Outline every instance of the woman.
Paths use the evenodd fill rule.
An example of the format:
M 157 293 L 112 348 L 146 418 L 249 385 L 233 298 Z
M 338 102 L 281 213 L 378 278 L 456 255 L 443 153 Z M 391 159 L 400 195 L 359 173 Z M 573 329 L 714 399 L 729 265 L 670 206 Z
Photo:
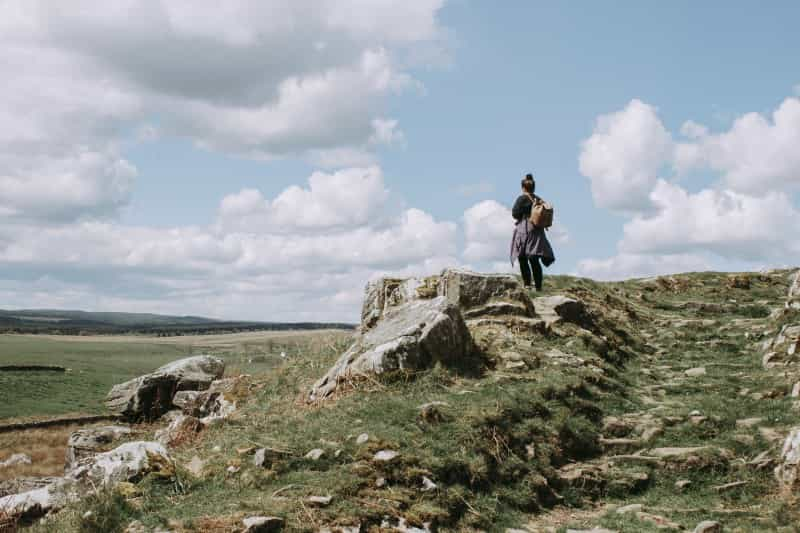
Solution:
M 535 287 L 537 291 L 542 291 L 543 277 L 542 263 L 547 267 L 555 261 L 554 253 L 543 228 L 536 227 L 529 220 L 534 201 L 539 198 L 535 196 L 535 181 L 530 173 L 521 182 L 522 193 L 517 199 L 512 209 L 512 215 L 515 220 L 515 226 L 511 243 L 511 258 L 512 266 L 515 259 L 519 260 L 521 273 L 524 285 L 530 287 L 532 274 Z

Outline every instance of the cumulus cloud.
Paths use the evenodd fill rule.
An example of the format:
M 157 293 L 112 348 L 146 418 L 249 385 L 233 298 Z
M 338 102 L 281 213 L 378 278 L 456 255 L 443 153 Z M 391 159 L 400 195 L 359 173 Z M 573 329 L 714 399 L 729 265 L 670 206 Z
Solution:
M 308 188 L 288 187 L 270 200 L 257 190 L 245 190 L 221 200 L 218 219 L 213 225 L 163 228 L 124 225 L 115 221 L 92 219 L 42 225 L 23 218 L 0 227 L 0 279 L 17 283 L 6 287 L 6 305 L 30 306 L 37 302 L 80 307 L 138 309 L 187 313 L 187 309 L 209 315 L 270 320 L 350 320 L 356 317 L 361 288 L 367 279 L 380 274 L 429 274 L 457 263 L 458 225 L 440 220 L 417 208 L 386 209 L 388 193 L 379 167 L 342 170 L 332 174 L 316 172 L 308 179 Z M 38 295 L 26 304 L 26 289 Z M 52 287 L 53 294 L 42 293 L 42 287 Z
M 789 197 L 784 193 L 772 191 L 762 196 L 751 196 L 728 190 L 705 189 L 695 194 L 690 193 L 678 186 L 660 180 L 651 194 L 651 199 L 658 212 L 652 216 L 637 216 L 625 225 L 620 249 L 625 252 L 635 252 L 676 253 L 686 251 L 708 251 L 728 258 L 756 260 L 767 258 L 781 258 L 793 255 L 800 251 L 796 236 L 800 234 L 800 212 L 795 209 Z
M 671 134 L 665 130 L 653 107 L 634 100 L 622 111 L 600 117 L 594 134 L 583 145 L 580 163 L 582 172 L 591 179 L 597 206 L 618 210 L 625 206 L 596 193 L 595 187 L 608 185 L 614 179 L 605 179 L 610 175 L 622 176 L 639 175 L 642 179 L 630 179 L 628 191 L 638 201 L 627 205 L 629 218 L 624 227 L 618 255 L 607 259 L 586 259 L 579 264 L 578 271 L 604 278 L 700 269 L 711 260 L 724 268 L 726 264 L 775 265 L 792 263 L 800 253 L 796 235 L 800 234 L 800 215 L 794 195 L 800 180 L 800 100 L 790 96 L 768 117 L 758 113 L 748 113 L 736 119 L 728 131 L 713 134 L 705 125 L 689 120 L 680 128 L 684 141 L 673 143 Z M 694 192 L 658 175 L 659 168 L 669 166 L 677 177 L 689 171 L 704 172 L 711 176 L 713 184 Z M 651 142 L 637 146 L 631 153 L 614 149 L 624 145 L 636 131 Z
M 649 209 L 649 194 L 658 177 L 659 170 L 669 160 L 673 145 L 672 138 L 657 115 L 657 109 L 639 100 L 632 100 L 623 110 L 598 117 L 593 134 L 582 143 L 579 164 L 581 173 L 590 179 L 592 193 L 595 203 L 600 207 L 623 212 L 637 212 Z
M 735 191 L 760 194 L 776 189 L 798 188 L 800 184 L 800 98 L 789 97 L 784 100 L 769 118 L 759 113 L 748 113 L 736 119 L 729 130 L 718 134 L 709 134 L 707 128 L 693 123 L 691 127 L 683 126 L 694 140 L 689 143 L 682 143 L 676 157 L 675 166 L 682 171 L 693 169 L 708 169 L 721 173 L 726 185 Z
M 76 0 L 54 4 L 35 0 L 10 0 L 0 3 L 0 72 L 5 73 L 0 91 L 0 212 L 59 218 L 115 213 L 129 201 L 130 180 L 136 173 L 120 148 L 126 143 L 171 136 L 185 138 L 204 148 L 252 158 L 303 157 L 327 167 L 367 166 L 375 163 L 373 152 L 376 146 L 402 144 L 404 136 L 397 120 L 384 114 L 385 99 L 418 84 L 409 71 L 407 59 L 419 48 L 446 46 L 437 16 L 444 0 L 334 0 L 237 0 L 225 3 L 152 0 L 117 0 L 101 3 Z M 67 187 L 62 201 L 42 188 Z

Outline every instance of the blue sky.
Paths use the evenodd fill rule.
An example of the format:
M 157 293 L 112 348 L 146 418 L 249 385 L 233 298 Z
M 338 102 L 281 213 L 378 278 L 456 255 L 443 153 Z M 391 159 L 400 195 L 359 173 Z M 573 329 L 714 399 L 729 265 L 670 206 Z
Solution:
M 551 233 L 558 259 L 550 271 L 608 279 L 702 269 L 752 269 L 796 264 L 800 181 L 800 35 L 796 30 L 800 7 L 796 2 L 610 2 L 333 1 L 230 2 L 225 9 L 185 1 L 125 0 L 95 10 L 89 2 L 70 0 L 51 10 L 35 2 L 9 1 L 0 8 L 0 66 L 11 83 L 0 91 L 0 220 L 0 296 L 7 307 L 64 307 L 180 313 L 267 320 L 354 319 L 365 280 L 383 274 L 422 274 L 455 264 L 482 270 L 508 270 L 509 213 L 523 173 L 536 175 L 539 193 L 556 204 L 558 225 Z M 758 220 L 758 228 L 737 226 L 741 220 Z

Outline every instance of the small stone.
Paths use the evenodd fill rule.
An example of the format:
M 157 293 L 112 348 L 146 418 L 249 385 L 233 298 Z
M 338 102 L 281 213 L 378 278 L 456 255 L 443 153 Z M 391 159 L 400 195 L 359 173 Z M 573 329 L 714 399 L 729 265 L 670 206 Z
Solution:
M 530 443 L 525 446 L 526 451 L 526 455 L 528 459 L 531 459 L 535 458 L 536 454 L 536 447 L 534 443 Z
M 381 477 L 380 477 L 375 480 L 375 485 L 377 488 L 381 488 L 385 486 L 386 485 L 386 481 L 385 478 Z
M 185 466 L 186 469 L 196 477 L 200 477 L 202 475 L 205 463 L 199 456 L 195 455 Z
M 376 453 L 373 457 L 373 461 L 384 462 L 389 462 L 393 460 L 399 456 L 399 452 L 391 450 L 381 450 Z
M 324 449 L 317 448 L 308 452 L 305 456 L 305 458 L 310 460 L 315 461 L 319 460 L 325 453 Z
M 703 521 L 698 524 L 697 525 L 692 533 L 720 533 L 723 531 L 722 526 L 719 522 L 707 520 L 708 521 Z
M 82 516 L 83 519 L 86 520 L 92 517 L 93 516 L 93 512 L 91 511 L 86 511 Z
M 24 465 L 28 465 L 32 463 L 31 458 L 27 454 L 21 453 L 15 453 L 10 456 L 7 460 L 0 462 L 0 468 L 5 468 L 13 466 Z
M 800 382 L 798 382 L 793 385 L 790 396 L 794 398 L 799 397 L 800 397 Z
M 698 410 L 692 410 L 688 415 L 689 417 L 700 416 L 703 414 Z
M 231 465 L 225 470 L 230 474 L 235 474 L 239 472 L 240 471 L 240 467 L 235 465 Z
M 243 519 L 242 522 L 245 528 L 244 533 L 271 533 L 280 531 L 283 527 L 283 519 L 277 517 L 255 516 Z
M 688 377 L 699 377 L 705 375 L 706 375 L 706 371 L 705 367 L 698 367 L 690 369 L 689 369 L 684 372 L 684 374 Z
M 368 442 L 370 436 L 366 433 L 362 433 L 357 437 L 356 442 L 357 445 L 362 445 Z
M 718 493 L 728 492 L 733 489 L 741 487 L 746 485 L 749 483 L 746 481 L 736 481 L 738 482 L 733 482 L 713 487 L 713 490 Z
M 631 504 L 621 507 L 616 510 L 616 513 L 621 515 L 629 513 L 635 513 L 643 511 L 644 506 L 641 504 Z
M 438 487 L 434 482 L 427 477 L 423 476 L 422 481 L 422 491 L 425 492 L 436 490 Z
M 662 516 L 644 512 L 637 512 L 636 516 L 639 520 L 649 522 L 655 525 L 659 529 L 665 529 L 678 531 L 682 529 L 680 525 Z
M 756 426 L 761 423 L 764 422 L 764 418 L 756 417 L 752 418 L 742 419 L 736 421 L 736 428 L 750 428 Z
M 691 485 L 691 481 L 690 480 L 682 479 L 684 480 L 679 480 L 675 482 L 674 486 L 678 491 L 682 491 L 684 490 Z
M 222 450 L 222 449 L 220 445 L 216 445 L 212 448 L 212 452 L 216 453 L 220 453 Z
M 308 505 L 315 507 L 325 507 L 329 505 L 332 501 L 332 496 L 310 496 L 305 500 Z

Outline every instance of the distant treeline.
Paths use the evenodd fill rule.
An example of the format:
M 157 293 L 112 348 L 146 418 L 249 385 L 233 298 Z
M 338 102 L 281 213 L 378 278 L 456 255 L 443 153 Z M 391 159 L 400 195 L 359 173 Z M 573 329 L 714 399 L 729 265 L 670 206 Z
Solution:
M 0 311 L 0 333 L 68 335 L 95 335 L 130 334 L 160 336 L 172 336 L 233 333 L 255 331 L 317 330 L 322 329 L 353 329 L 354 325 L 343 323 L 319 323 L 313 322 L 283 323 L 237 321 L 220 321 L 197 317 L 173 317 L 161 315 L 144 315 L 117 313 L 95 313 L 63 311 L 53 311 Z

